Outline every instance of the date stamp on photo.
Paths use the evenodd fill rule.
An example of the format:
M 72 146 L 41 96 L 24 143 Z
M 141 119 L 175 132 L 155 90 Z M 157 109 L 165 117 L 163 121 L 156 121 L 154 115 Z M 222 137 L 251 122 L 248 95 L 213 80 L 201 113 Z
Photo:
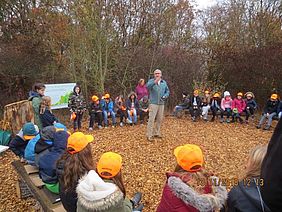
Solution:
M 204 186 L 208 184 L 214 186 L 232 186 L 230 187 L 237 186 L 240 181 L 242 185 L 246 187 L 250 187 L 253 183 L 257 186 L 262 187 L 264 186 L 264 179 L 260 178 L 246 178 L 239 180 L 238 178 L 234 177 L 230 178 L 209 178 L 208 180 L 206 179 L 198 179 L 197 181 L 197 185 L 200 186 Z

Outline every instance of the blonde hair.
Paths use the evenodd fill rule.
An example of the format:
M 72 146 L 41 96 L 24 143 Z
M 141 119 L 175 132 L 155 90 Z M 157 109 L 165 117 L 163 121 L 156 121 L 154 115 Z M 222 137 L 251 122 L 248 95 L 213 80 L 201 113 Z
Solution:
M 267 150 L 267 146 L 257 146 L 250 151 L 247 165 L 246 170 L 244 177 L 245 178 L 251 178 L 260 176 L 262 162 L 266 154 Z
M 182 168 L 177 164 L 175 168 L 174 172 L 178 174 L 181 180 L 187 184 L 189 184 L 189 186 L 195 190 L 200 193 L 202 193 L 204 188 L 207 184 L 209 181 L 209 177 L 211 176 L 204 168 L 196 172 L 189 172 L 185 170 Z
M 142 78 L 141 78 L 138 83 L 140 85 L 143 81 L 145 84 L 145 80 Z
M 50 110 L 51 113 L 51 97 L 47 96 L 43 96 L 42 99 L 41 103 L 40 104 L 40 114 L 44 114 L 44 113 L 46 109 L 46 108 Z

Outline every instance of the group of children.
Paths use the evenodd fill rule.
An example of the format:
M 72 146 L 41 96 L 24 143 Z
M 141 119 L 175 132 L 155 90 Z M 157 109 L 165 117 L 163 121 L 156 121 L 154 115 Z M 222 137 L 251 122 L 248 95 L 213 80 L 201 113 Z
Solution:
M 52 126 L 45 127 L 41 130 L 39 130 L 38 126 L 32 123 L 33 122 L 29 122 L 24 124 L 22 128 L 16 136 L 9 142 L 9 147 L 21 160 L 39 168 L 39 174 L 48 189 L 55 193 L 58 193 L 58 181 L 54 167 L 56 162 L 65 150 L 66 149 L 67 141 L 69 134 L 66 127 L 60 123 L 56 123 Z
M 54 193 L 59 194 L 64 208 L 68 211 L 106 211 L 121 212 L 142 211 L 144 205 L 140 203 L 141 193 L 137 192 L 131 200 L 127 198 L 122 176 L 122 158 L 120 154 L 113 152 L 107 152 L 101 155 L 95 167 L 91 146 L 94 140 L 93 135 L 86 135 L 80 132 L 69 133 L 66 127 L 53 117 L 48 98 L 44 97 L 44 86 L 36 85 L 31 97 L 32 105 L 39 110 L 35 118 L 40 123 L 40 127 L 30 122 L 25 124 L 16 136 L 10 141 L 9 146 L 12 151 L 24 161 L 39 168 L 39 174 L 47 189 Z M 170 211 L 213 211 L 217 210 L 236 211 L 271 211 L 261 198 L 260 189 L 263 183 L 259 177 L 261 164 L 266 151 L 266 147 L 257 147 L 252 150 L 247 163 L 245 176 L 232 189 L 229 194 L 219 178 L 213 176 L 205 170 L 203 152 L 199 146 L 192 144 L 185 144 L 174 149 L 174 155 L 176 159 L 176 166 L 174 171 L 166 174 L 167 177 L 160 202 L 157 208 L 157 212 Z M 205 97 L 200 99 L 198 91 L 194 91 L 192 98 L 183 97 L 187 103 L 194 121 L 201 113 L 205 120 L 210 109 L 213 115 L 211 121 L 214 121 L 218 111 L 220 111 L 222 123 L 225 112 L 227 116 L 226 121 L 235 120 L 243 121 L 241 117 L 242 112 L 246 112 L 246 120 L 253 115 L 257 105 L 251 92 L 247 92 L 244 100 L 241 91 L 233 101 L 228 91 L 224 92 L 222 100 L 217 92 L 211 98 L 209 92 L 205 92 Z M 127 100 L 123 100 L 122 96 L 117 97 L 114 103 L 109 94 L 105 94 L 101 100 L 97 96 L 93 96 L 89 109 L 92 129 L 96 120 L 101 127 L 103 121 L 105 126 L 109 126 L 107 118 L 111 116 L 113 125 L 117 124 L 114 117 L 116 113 L 120 114 L 120 124 L 128 119 L 130 123 L 136 123 L 136 117 L 145 96 L 138 101 L 136 95 L 132 91 L 129 95 Z M 79 86 L 76 86 L 69 102 L 75 129 L 80 129 L 82 116 L 86 109 L 86 105 Z M 265 118 L 272 119 L 274 113 L 281 117 L 278 95 L 273 93 L 268 101 L 258 127 L 262 125 Z M 184 105 L 180 105 L 175 110 L 183 109 Z M 278 133 L 281 139 L 281 129 Z M 279 123 L 281 128 L 281 119 Z
M 122 177 L 121 169 L 122 165 L 122 158 L 119 154 L 112 152 L 103 153 L 95 168 L 92 152 L 91 144 L 94 140 L 93 135 L 86 135 L 81 132 L 69 133 L 64 125 L 57 123 L 53 126 L 48 126 L 39 131 L 38 127 L 31 122 L 27 122 L 22 128 L 16 136 L 10 141 L 9 146 L 11 150 L 25 162 L 31 165 L 38 167 L 40 177 L 49 191 L 59 195 L 63 205 L 67 211 L 102 211 L 123 212 L 142 211 L 143 204 L 139 204 L 142 196 L 138 191 L 130 201 L 126 196 L 126 192 Z
M 138 100 L 137 96 L 135 92 L 131 92 L 126 99 L 121 94 L 113 100 L 108 92 L 100 98 L 96 95 L 92 95 L 91 101 L 88 106 L 81 92 L 80 86 L 76 85 L 72 94 L 69 99 L 69 107 L 72 114 L 73 126 L 75 131 L 81 129 L 81 122 L 83 114 L 88 108 L 89 114 L 89 130 L 92 131 L 94 127 L 95 123 L 97 123 L 99 130 L 104 126 L 106 129 L 109 125 L 109 120 L 110 116 L 112 120 L 112 126 L 115 127 L 117 123 L 116 118 L 117 114 L 120 118 L 119 126 L 123 127 L 125 123 L 131 124 L 129 125 L 137 124 L 138 116 L 139 114 L 141 124 L 143 124 L 146 117 L 148 117 L 149 111 L 149 102 L 147 94 Z
M 229 91 L 224 91 L 222 99 L 220 94 L 217 92 L 212 95 L 211 96 L 210 91 L 205 91 L 202 99 L 199 95 L 199 90 L 194 90 L 193 94 L 191 97 L 185 92 L 182 93 L 183 98 L 182 103 L 176 106 L 174 110 L 174 114 L 184 109 L 189 109 L 193 121 L 195 121 L 198 117 L 202 116 L 205 121 L 208 121 L 208 112 L 211 111 L 212 115 L 211 122 L 213 122 L 220 113 L 220 122 L 222 123 L 226 121 L 228 123 L 238 121 L 243 124 L 242 114 L 245 113 L 245 123 L 249 123 L 249 117 L 254 117 L 254 114 L 257 109 L 257 105 L 254 94 L 251 92 L 246 92 L 245 95 L 241 92 L 238 92 L 236 97 L 233 100 Z M 257 126 L 259 129 L 264 123 L 266 117 L 269 120 L 264 128 L 266 131 L 270 128 L 272 121 L 273 117 L 278 116 L 276 117 L 281 118 L 282 114 L 282 105 L 277 94 L 272 94 L 268 100 L 265 106 L 259 123 Z M 223 118 L 226 113 L 226 119 Z
M 74 87 L 73 92 L 70 96 L 68 105 L 71 112 L 71 118 L 73 122 L 73 127 L 74 131 L 81 129 L 83 115 L 88 109 L 89 113 L 89 131 L 93 130 L 96 122 L 99 129 L 109 127 L 109 118 L 113 119 L 111 124 L 114 128 L 117 124 L 116 117 L 120 117 L 119 125 L 123 126 L 127 123 L 132 125 L 137 123 L 139 114 L 140 123 L 143 124 L 145 119 L 149 116 L 149 101 L 147 88 L 142 78 L 136 88 L 136 92 L 131 92 L 126 99 L 121 94 L 113 100 L 108 92 L 100 98 L 96 95 L 93 95 L 89 104 L 87 104 L 81 92 L 81 88 L 78 84 Z M 175 114 L 184 109 L 188 109 L 194 122 L 199 116 L 203 117 L 203 120 L 208 121 L 208 115 L 210 110 L 212 114 L 210 121 L 213 122 L 219 113 L 221 123 L 226 122 L 228 123 L 238 121 L 248 123 L 250 117 L 254 118 L 254 114 L 258 107 L 253 92 L 242 93 L 238 92 L 236 97 L 232 99 L 230 92 L 225 90 L 223 97 L 217 92 L 212 95 L 208 90 L 204 92 L 204 97 L 199 97 L 199 90 L 194 90 L 193 95 L 189 96 L 186 92 L 182 93 L 183 98 L 182 103 L 176 106 L 173 113 Z M 35 120 L 35 124 L 41 129 L 47 126 L 51 126 L 59 121 L 51 111 L 51 98 L 44 95 L 45 85 L 41 83 L 36 83 L 33 89 L 30 93 L 30 99 L 34 108 Z M 274 92 L 267 101 L 265 106 L 257 128 L 261 128 L 267 118 L 267 122 L 264 128 L 266 130 L 270 129 L 271 124 L 274 117 L 282 118 L 282 101 L 279 100 L 279 96 Z M 245 122 L 242 117 L 243 112 L 245 115 Z M 226 119 L 223 118 L 226 114 Z
M 140 203 L 142 194 L 138 191 L 131 200 L 127 197 L 122 175 L 122 158 L 120 154 L 113 152 L 107 152 L 101 155 L 96 166 L 93 159 L 92 146 L 94 139 L 93 135 L 86 135 L 80 132 L 69 133 L 64 125 L 57 123 L 53 126 L 48 126 L 39 131 L 36 125 L 30 122 L 25 124 L 18 134 L 10 143 L 11 150 L 17 155 L 24 158 L 31 165 L 39 167 L 39 174 L 47 189 L 54 193 L 59 194 L 64 207 L 67 211 L 76 212 L 96 211 L 121 212 L 142 211 L 144 205 Z M 217 177 L 207 172 L 204 167 L 204 158 L 202 150 L 198 145 L 192 144 L 185 144 L 175 148 L 174 153 L 176 164 L 175 170 L 166 174 L 166 180 L 160 200 L 156 212 L 173 211 L 213 211 L 217 210 L 226 211 L 270 211 L 266 204 L 261 200 L 259 191 L 260 187 L 264 185 L 260 178 L 260 170 L 261 164 L 266 153 L 267 146 L 261 146 L 255 147 L 251 152 L 247 162 L 246 172 L 242 179 L 232 183 L 233 187 L 228 195 L 225 185 L 229 182 L 224 182 Z
M 89 112 L 89 131 L 93 131 L 96 122 L 99 129 L 105 127 L 106 129 L 109 125 L 109 118 L 113 119 L 111 124 L 114 128 L 117 123 L 116 119 L 118 115 L 120 119 L 119 124 L 122 128 L 126 123 L 131 125 L 136 124 L 139 118 L 142 125 L 145 122 L 149 114 L 149 102 L 148 93 L 143 91 L 146 87 L 144 84 L 144 80 L 140 82 L 143 85 L 138 85 L 135 92 L 130 93 L 126 99 L 121 94 L 113 100 L 108 92 L 100 98 L 96 95 L 92 96 L 91 100 L 88 105 L 81 91 L 81 87 L 78 85 L 75 86 L 72 93 L 69 98 L 68 104 L 71 114 L 71 119 L 73 122 L 73 127 L 74 131 L 81 130 L 83 114 L 88 110 Z M 59 121 L 51 111 L 51 98 L 44 95 L 45 89 L 45 85 L 41 83 L 36 83 L 33 87 L 32 91 L 28 94 L 30 95 L 29 99 L 32 103 L 34 114 L 35 124 L 41 129 L 47 126 L 52 126 Z M 137 92 L 139 92 L 137 96 Z

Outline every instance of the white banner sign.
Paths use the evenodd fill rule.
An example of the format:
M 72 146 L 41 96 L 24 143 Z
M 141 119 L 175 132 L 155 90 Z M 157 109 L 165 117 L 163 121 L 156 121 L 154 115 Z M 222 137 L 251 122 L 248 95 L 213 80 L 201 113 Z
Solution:
M 45 92 L 45 96 L 50 96 L 51 98 L 51 102 L 52 104 L 51 109 L 55 109 L 66 108 L 68 107 L 68 103 L 69 95 L 71 94 L 76 83 L 64 83 L 62 84 L 45 84 L 46 87 Z

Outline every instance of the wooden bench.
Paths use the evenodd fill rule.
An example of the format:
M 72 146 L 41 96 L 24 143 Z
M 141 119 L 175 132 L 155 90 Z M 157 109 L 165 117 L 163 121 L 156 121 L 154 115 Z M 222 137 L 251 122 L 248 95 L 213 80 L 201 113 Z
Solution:
M 184 108 L 186 109 L 179 110 L 175 112 L 175 116 L 178 118 L 181 118 L 185 115 L 190 115 L 190 113 L 189 108 Z M 221 115 L 221 111 L 217 111 L 217 116 L 220 116 Z M 278 120 L 278 116 L 274 116 L 273 119 L 274 120 Z M 208 112 L 208 115 L 212 115 L 212 113 L 210 109 Z M 246 113 L 244 112 L 240 115 L 245 116 L 246 116 Z M 224 114 L 226 117 L 227 113 L 225 110 L 223 114 Z
M 19 182 L 17 185 L 17 193 L 19 197 L 22 197 L 21 192 L 22 194 L 21 188 L 23 185 L 27 185 L 26 186 L 34 198 L 38 201 L 44 212 L 64 212 L 66 211 L 61 203 L 59 195 L 53 193 L 48 190 L 40 178 L 38 174 L 39 170 L 34 166 L 29 165 L 25 165 L 18 160 L 12 162 L 12 164 L 20 177 Z

